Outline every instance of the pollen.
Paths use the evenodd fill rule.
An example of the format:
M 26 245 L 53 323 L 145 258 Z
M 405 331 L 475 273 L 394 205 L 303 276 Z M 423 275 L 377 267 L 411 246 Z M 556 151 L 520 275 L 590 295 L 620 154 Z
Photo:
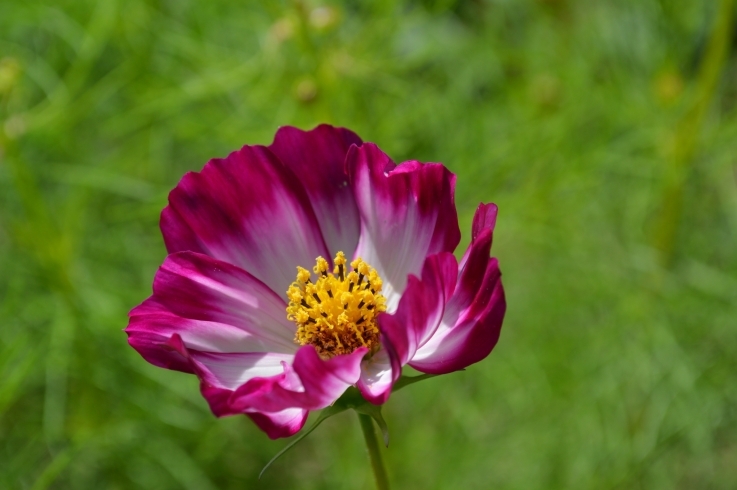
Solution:
M 349 264 L 352 270 L 348 271 L 346 258 L 343 252 L 338 252 L 335 257 L 332 272 L 326 259 L 318 256 L 313 270 L 314 276 L 306 269 L 298 266 L 296 279 L 287 290 L 288 303 L 287 318 L 298 325 L 294 341 L 300 345 L 314 345 L 319 355 L 325 359 L 342 354 L 348 354 L 361 347 L 367 347 L 372 354 L 379 348 L 379 331 L 376 320 L 377 316 L 386 310 L 386 299 L 381 293 L 382 281 L 377 272 L 359 257 Z

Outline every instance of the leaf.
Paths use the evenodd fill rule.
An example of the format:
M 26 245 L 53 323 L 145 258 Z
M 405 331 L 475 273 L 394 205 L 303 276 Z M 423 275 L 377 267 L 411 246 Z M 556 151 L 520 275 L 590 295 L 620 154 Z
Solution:
M 264 466 L 259 475 L 259 479 L 263 476 L 264 472 L 278 459 L 318 427 L 322 422 L 328 418 L 346 410 L 348 407 L 336 402 L 335 404 L 322 410 L 319 416 L 310 427 L 311 428 L 305 430 L 280 451 Z
M 396 392 L 405 387 L 418 382 L 438 376 L 434 374 L 423 374 L 416 376 L 401 376 L 400 378 L 394 385 L 392 392 Z

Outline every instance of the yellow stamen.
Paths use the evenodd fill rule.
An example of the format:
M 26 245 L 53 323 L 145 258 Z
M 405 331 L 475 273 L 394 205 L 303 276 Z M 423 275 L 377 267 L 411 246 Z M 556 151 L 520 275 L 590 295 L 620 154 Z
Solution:
M 337 355 L 350 353 L 362 346 L 368 347 L 370 352 L 375 352 L 379 346 L 379 330 L 375 318 L 386 310 L 385 299 L 381 292 L 382 280 L 374 270 L 359 257 L 350 263 L 352 271 L 346 271 L 346 259 L 343 252 L 338 252 L 333 262 L 334 266 L 331 274 L 328 262 L 322 257 L 318 257 L 313 271 L 318 278 L 313 282 L 310 274 L 306 269 L 299 267 L 296 278 L 287 291 L 289 302 L 287 309 L 287 317 L 298 325 L 294 341 L 300 345 L 313 344 L 322 358 L 327 358 Z

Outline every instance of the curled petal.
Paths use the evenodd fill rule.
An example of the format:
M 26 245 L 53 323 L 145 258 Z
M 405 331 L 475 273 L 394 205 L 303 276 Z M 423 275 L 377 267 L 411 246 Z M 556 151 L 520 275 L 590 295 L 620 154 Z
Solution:
M 446 303 L 454 292 L 457 274 L 457 264 L 454 256 L 449 253 L 441 253 L 429 257 L 424 263 L 421 280 L 414 276 L 409 277 L 407 287 L 399 303 L 396 313 L 380 315 L 377 320 L 382 333 L 395 352 L 401 365 L 407 364 L 414 356 L 418 348 L 433 336 L 444 315 Z
M 428 258 L 422 270 L 422 280 L 414 276 L 409 277 L 406 289 L 394 314 L 384 314 L 377 317 L 381 333 L 382 348 L 373 356 L 363 361 L 361 378 L 357 386 L 365 398 L 372 403 L 381 404 L 387 400 L 394 383 L 401 375 L 401 367 L 410 361 L 419 347 L 435 332 L 443 316 L 446 300 L 453 292 L 457 274 L 457 265 L 452 253 L 439 253 Z
M 265 411 L 272 412 L 288 407 L 296 406 L 311 410 L 315 410 L 327 407 L 337 400 L 348 387 L 356 383 L 359 379 L 361 361 L 368 349 L 360 348 L 350 354 L 337 356 L 327 360 L 321 359 L 313 346 L 309 345 L 299 349 L 292 365 L 284 364 L 284 374 L 266 379 L 261 378 L 252 380 L 236 390 L 231 400 L 231 406 L 237 411 Z
M 498 209 L 497 205 L 492 203 L 486 204 L 481 203 L 478 207 L 474 215 L 472 226 L 472 241 L 476 241 L 481 233 L 484 231 L 489 231 L 493 233 L 496 223 L 498 213 Z
M 498 341 L 506 306 L 497 260 L 491 259 L 486 269 L 483 282 L 478 296 L 473 304 L 467 309 L 462 311 L 454 324 L 443 322 L 433 337 L 419 349 L 409 365 L 420 371 L 432 374 L 443 374 L 462 369 L 487 357 Z
M 136 335 L 129 335 L 128 342 L 145 360 L 154 365 L 162 368 L 194 374 L 194 369 L 187 357 L 183 355 L 175 349 L 167 345 L 167 343 L 171 336 L 167 337 L 158 333 L 155 328 L 149 331 L 144 328 L 139 331 Z
M 476 242 L 482 232 L 490 232 L 493 239 L 493 233 L 496 223 L 498 212 L 498 208 L 496 204 L 491 203 L 487 204 L 481 203 L 478 207 L 473 217 L 471 243 Z M 469 253 L 473 250 L 473 247 L 469 247 L 463 257 L 460 264 L 460 269 L 463 269 L 468 258 Z M 492 243 L 490 240 L 489 245 L 489 249 Z M 488 251 L 486 255 L 488 256 Z
M 277 292 L 285 291 L 294 278 L 296 264 L 310 264 L 318 255 L 329 256 L 325 243 L 306 192 L 292 171 L 288 168 L 264 146 L 246 146 L 223 159 L 211 159 L 200 173 L 192 172 L 186 174 L 169 196 L 169 206 L 162 211 L 161 226 L 168 252 L 193 251 L 239 266 Z
M 405 162 L 397 166 L 375 145 L 366 143 L 359 147 L 350 147 L 346 162 L 350 183 L 357 202 L 361 221 L 361 234 L 355 255 L 361 257 L 375 268 L 384 281 L 383 293 L 387 298 L 387 308 L 390 313 L 397 309 L 399 298 L 407 286 L 407 279 L 410 274 L 420 275 L 425 257 L 441 252 L 453 252 L 460 239 L 460 234 L 454 200 L 455 176 L 440 164 L 424 164 L 414 161 Z
M 466 259 L 460 274 L 457 286 L 447 305 L 441 322 L 437 329 L 417 351 L 409 363 L 414 369 L 433 374 L 442 374 L 464 368 L 487 357 L 498 341 L 506 306 L 497 259 L 489 258 L 496 208 L 481 206 L 474 221 L 474 238 L 466 254 Z M 494 219 L 487 219 L 493 209 Z M 476 223 L 483 223 L 477 228 Z
M 293 364 L 294 371 L 300 377 L 304 390 L 304 396 L 300 405 L 314 410 L 326 407 L 336 401 L 348 387 L 356 383 L 359 379 L 361 361 L 369 349 L 362 347 L 350 354 L 336 356 L 328 360 L 321 359 L 313 346 L 308 345 L 299 349 Z
M 245 414 L 262 430 L 266 433 L 269 438 L 274 439 L 289 437 L 300 431 L 306 423 L 309 411 L 301 408 L 290 408 L 275 412 L 254 412 Z
M 244 413 L 270 438 L 275 439 L 289 437 L 300 431 L 306 422 L 309 411 L 302 408 L 294 407 L 284 409 L 274 412 L 248 412 Z M 230 402 L 234 391 L 220 388 L 201 382 L 201 392 L 209 404 L 214 414 L 219 417 L 241 414 L 234 410 Z
M 401 375 L 401 364 L 399 358 L 390 342 L 386 337 L 382 335 L 382 348 L 370 358 L 366 359 L 362 362 L 360 379 L 356 385 L 365 399 L 371 403 L 378 405 L 385 403 L 389 397 L 393 385 Z
M 196 351 L 185 346 L 180 336 L 174 334 L 166 345 L 188 363 L 191 371 L 199 376 L 201 383 L 201 392 L 208 402 L 214 414 L 218 416 L 245 414 L 250 417 L 272 438 L 287 437 L 297 432 L 304 424 L 308 411 L 325 408 L 335 402 L 347 388 L 358 381 L 360 374 L 360 363 L 368 349 L 361 348 L 348 355 L 337 356 L 326 361 L 319 357 L 313 346 L 306 346 L 298 350 L 294 358 L 272 354 L 218 354 Z
M 362 141 L 356 134 L 344 128 L 338 128 L 323 124 L 310 131 L 305 131 L 289 126 L 278 128 L 273 144 L 268 147 L 286 166 L 290 168 L 301 182 L 308 195 L 329 250 L 329 258 L 339 251 L 351 253 L 357 246 L 360 224 L 358 212 L 345 170 L 345 159 L 351 145 L 361 145 Z
M 277 374 L 287 364 L 286 359 L 267 355 L 257 359 L 247 354 L 224 354 L 216 355 L 194 351 L 186 347 L 179 336 L 174 334 L 167 344 L 190 364 L 190 368 L 200 379 L 200 387 L 202 395 L 208 402 L 213 413 L 219 417 L 245 413 L 272 439 L 291 436 L 303 427 L 308 415 L 308 410 L 300 407 L 287 407 L 272 411 L 239 411 L 232 404 L 234 389 L 243 379 L 238 377 L 244 366 L 256 364 L 261 360 L 260 375 L 281 378 L 284 374 Z M 250 377 L 251 382 L 270 378 Z

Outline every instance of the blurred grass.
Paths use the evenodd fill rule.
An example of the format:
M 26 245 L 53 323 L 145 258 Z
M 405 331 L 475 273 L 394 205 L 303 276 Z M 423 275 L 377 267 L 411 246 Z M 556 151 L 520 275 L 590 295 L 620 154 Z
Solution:
M 489 359 L 463 372 L 427 381 L 396 394 L 385 409 L 393 443 L 385 453 L 396 488 L 622 489 L 737 488 L 737 85 L 737 60 L 727 20 L 732 4 L 678 0 L 500 0 L 348 1 L 341 3 L 114 0 L 58 2 L 5 0 L 0 6 L 0 488 L 186 488 L 373 488 L 355 416 L 333 418 L 256 482 L 258 471 L 285 443 L 270 441 L 243 417 L 214 420 L 199 394 L 194 377 L 153 368 L 125 345 L 126 312 L 149 294 L 152 276 L 166 254 L 156 225 L 167 194 L 183 174 L 246 143 L 269 143 L 279 124 L 309 128 L 323 121 L 350 127 L 400 160 L 442 161 L 459 175 L 457 199 L 466 244 L 473 210 L 480 200 L 499 203 L 500 215 L 494 253 L 501 261 L 510 305 L 501 341 Z M 715 58 L 714 80 L 703 100 L 704 70 Z M 697 104 L 701 112 L 695 124 L 687 123 Z

